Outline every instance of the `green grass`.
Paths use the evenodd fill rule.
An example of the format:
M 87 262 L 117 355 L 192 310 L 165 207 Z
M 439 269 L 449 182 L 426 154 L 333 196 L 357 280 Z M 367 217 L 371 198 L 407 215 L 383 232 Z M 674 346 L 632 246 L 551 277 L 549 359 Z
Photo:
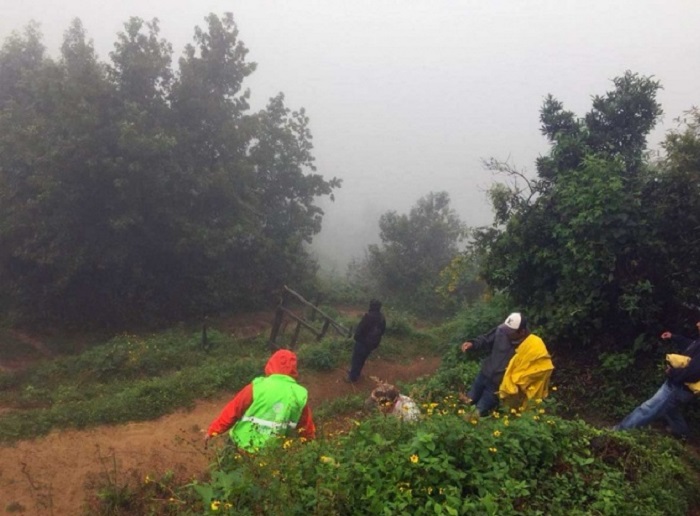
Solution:
M 41 354 L 35 349 L 19 339 L 9 330 L 0 327 L 0 362 L 8 362 L 20 360 L 32 361 L 41 358 Z
M 80 354 L 39 362 L 23 371 L 15 373 L 0 373 L 0 405 L 14 409 L 0 416 L 0 442 L 8 443 L 45 434 L 55 428 L 80 428 L 133 421 L 151 420 L 181 408 L 192 406 L 195 401 L 223 392 L 235 391 L 262 373 L 269 351 L 265 338 L 237 339 L 212 329 L 208 333 L 210 347 L 203 350 L 201 332 L 180 327 L 146 335 L 121 334 Z M 300 370 L 321 371 L 332 370 L 349 362 L 353 340 L 328 337 L 320 342 L 306 341 L 297 348 Z M 389 334 L 382 343 L 382 355 L 400 361 L 436 348 L 434 338 L 408 328 L 399 335 Z

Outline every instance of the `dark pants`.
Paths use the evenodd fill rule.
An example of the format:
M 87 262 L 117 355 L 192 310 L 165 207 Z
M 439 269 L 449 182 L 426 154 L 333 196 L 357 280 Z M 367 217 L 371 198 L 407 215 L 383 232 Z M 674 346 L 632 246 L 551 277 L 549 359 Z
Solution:
M 351 367 L 348 375 L 348 379 L 353 382 L 357 381 L 359 378 L 363 367 L 368 357 L 375 348 L 367 345 L 358 341 L 355 341 L 351 362 Z
M 498 407 L 499 401 L 496 392 L 498 388 L 494 383 L 480 372 L 479 372 L 467 396 L 471 399 L 478 411 L 480 416 L 485 416 Z

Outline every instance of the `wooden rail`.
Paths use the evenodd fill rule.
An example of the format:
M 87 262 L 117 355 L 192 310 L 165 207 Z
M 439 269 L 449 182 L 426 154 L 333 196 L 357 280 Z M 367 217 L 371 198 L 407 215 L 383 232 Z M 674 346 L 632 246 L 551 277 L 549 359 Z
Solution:
M 302 328 L 306 328 L 314 334 L 317 340 L 321 340 L 326 334 L 330 326 L 340 335 L 348 338 L 352 336 L 352 329 L 344 327 L 298 293 L 284 285 L 284 292 L 276 311 L 268 344 L 273 350 L 278 347 L 276 341 L 285 316 L 297 322 L 297 324 L 292 339 L 291 348 L 294 349 L 298 340 L 299 334 Z M 315 320 L 315 315 L 319 315 L 323 323 L 322 327 L 318 329 L 311 324 L 311 322 L 293 313 L 285 304 L 290 295 L 304 305 L 312 310 L 311 318 Z

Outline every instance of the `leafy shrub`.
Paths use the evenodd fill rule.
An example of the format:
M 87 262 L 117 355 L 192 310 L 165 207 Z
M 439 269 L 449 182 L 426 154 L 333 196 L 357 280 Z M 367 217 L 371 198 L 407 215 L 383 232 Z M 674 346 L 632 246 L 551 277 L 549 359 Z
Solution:
M 340 342 L 332 339 L 325 339 L 320 342 L 316 342 L 311 344 L 303 344 L 296 350 L 300 367 L 318 371 L 329 371 L 337 368 L 342 360 L 346 359 L 347 353 L 342 351 L 349 347 L 345 346 Z
M 254 457 L 241 455 L 230 449 L 223 452 L 209 482 L 195 482 L 191 489 L 198 502 L 192 509 L 209 514 L 352 514 L 619 514 L 684 515 L 696 496 L 689 467 L 677 458 L 681 448 L 666 438 L 652 444 L 642 443 L 629 435 L 600 432 L 579 421 L 568 421 L 548 414 L 543 407 L 527 412 L 497 413 L 489 419 L 464 419 L 464 408 L 451 397 L 423 405 L 425 419 L 417 424 L 403 424 L 393 418 L 375 417 L 357 423 L 353 430 L 306 443 L 281 439 Z M 659 442 L 664 452 L 656 452 Z

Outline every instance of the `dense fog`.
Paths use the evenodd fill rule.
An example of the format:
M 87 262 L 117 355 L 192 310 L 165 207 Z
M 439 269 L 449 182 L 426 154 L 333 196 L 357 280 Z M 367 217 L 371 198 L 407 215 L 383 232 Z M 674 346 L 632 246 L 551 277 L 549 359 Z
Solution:
M 581 117 L 590 107 L 590 96 L 610 90 L 611 79 L 629 70 L 659 79 L 664 89 L 658 95 L 665 114 L 651 135 L 650 146 L 654 149 L 677 117 L 696 103 L 700 84 L 698 23 L 700 19 L 700 3 L 686 0 L 643 0 L 571 2 L 473 1 L 390 1 L 264 0 L 187 2 L 180 0 L 141 2 L 130 0 L 105 4 L 86 0 L 11 2 L 3 1 L 0 36 L 3 40 L 15 30 L 20 31 L 32 19 L 40 23 L 48 53 L 57 55 L 63 34 L 74 17 L 80 18 L 101 59 L 107 60 L 116 36 L 130 16 L 159 19 L 162 36 L 172 43 L 176 60 L 208 13 L 232 11 L 242 40 L 259 68 L 244 82 L 251 91 L 251 108 L 258 109 L 280 91 L 291 109 L 304 108 L 309 116 L 318 173 L 343 179 L 343 187 L 335 191 L 335 201 L 321 200 L 325 213 L 322 232 L 314 238 L 314 250 L 325 269 L 343 274 L 349 258 L 361 256 L 369 243 L 378 242 L 378 217 L 389 210 L 405 213 L 428 191 L 447 191 L 460 218 L 470 227 L 490 224 L 493 217 L 484 191 L 498 178 L 482 166 L 482 158 L 496 157 L 532 174 L 536 157 L 548 149 L 540 133 L 539 108 L 549 92 Z

